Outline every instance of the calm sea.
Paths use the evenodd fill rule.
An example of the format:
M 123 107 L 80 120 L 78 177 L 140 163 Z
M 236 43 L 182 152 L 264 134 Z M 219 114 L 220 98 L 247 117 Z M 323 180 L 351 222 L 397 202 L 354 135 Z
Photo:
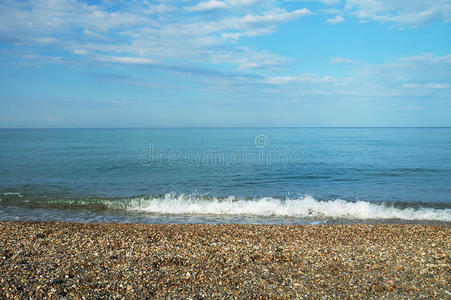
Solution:
M 437 223 L 451 223 L 451 128 L 214 128 L 210 129 L 0 129 L 0 220 L 43 220 L 106 222 L 162 223 L 275 223 L 280 224 L 390 222 Z

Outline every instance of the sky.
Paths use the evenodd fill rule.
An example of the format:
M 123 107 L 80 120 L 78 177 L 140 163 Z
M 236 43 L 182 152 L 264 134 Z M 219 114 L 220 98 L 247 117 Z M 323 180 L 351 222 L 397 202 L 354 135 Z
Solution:
M 87 1 L 77 0 L 0 0 L 0 128 L 131 127 L 171 127 L 362 126 L 451 126 L 451 0 L 279 0 L 203 0 L 199 1 L 175 0 L 138 1 L 132 0 Z

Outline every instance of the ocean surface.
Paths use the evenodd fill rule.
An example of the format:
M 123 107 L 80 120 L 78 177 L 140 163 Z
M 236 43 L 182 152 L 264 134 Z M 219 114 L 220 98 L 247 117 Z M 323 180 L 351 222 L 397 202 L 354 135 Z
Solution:
M 451 128 L 212 128 L 208 129 L 0 129 L 0 220 L 20 220 L 154 223 L 249 223 L 282 224 L 355 223 L 418 223 L 451 224 Z

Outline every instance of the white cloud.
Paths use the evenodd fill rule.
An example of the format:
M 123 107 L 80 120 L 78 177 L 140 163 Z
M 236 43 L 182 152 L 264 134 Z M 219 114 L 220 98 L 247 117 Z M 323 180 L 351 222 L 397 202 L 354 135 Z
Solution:
M 330 24 L 339 24 L 344 22 L 346 20 L 341 16 L 336 16 L 336 17 L 331 19 L 327 19 L 327 21 L 326 22 Z
M 380 64 L 367 64 L 359 63 L 353 64 L 352 69 L 353 74 L 349 82 L 353 82 L 352 90 L 357 91 L 360 84 L 361 89 L 367 89 L 376 94 L 390 95 L 399 97 L 404 96 L 416 97 L 430 95 L 430 100 L 439 96 L 445 96 L 448 92 L 451 85 L 451 55 L 439 56 L 429 54 L 419 55 L 420 56 L 403 57 L 393 62 Z
M 250 37 L 270 34 L 276 31 L 279 25 L 309 15 L 311 11 L 304 9 L 286 11 L 272 2 L 247 0 L 222 0 L 230 9 L 220 13 L 212 20 L 208 14 L 193 14 L 175 6 L 176 1 L 153 1 L 151 6 L 146 2 L 133 2 L 119 13 L 104 3 L 92 5 L 73 0 L 44 1 L 38 0 L 31 2 L 0 1 L 0 40 L 19 49 L 25 45 L 41 46 L 66 51 L 72 56 L 77 53 L 77 61 L 97 62 L 102 64 L 135 65 L 158 70 L 199 74 L 200 81 L 208 79 L 219 85 L 252 89 L 259 93 L 277 93 L 282 89 L 289 95 L 342 95 L 358 97 L 380 96 L 384 97 L 429 96 L 449 94 L 451 83 L 451 55 L 439 56 L 428 54 L 401 58 L 393 62 L 380 64 L 368 64 L 341 57 L 335 57 L 330 60 L 330 64 L 346 64 L 347 75 L 341 78 L 325 74 L 288 74 L 274 71 L 290 63 L 291 59 L 261 49 L 251 48 L 241 43 L 244 36 Z M 415 0 L 409 9 L 399 1 L 385 2 L 378 0 L 361 2 L 348 0 L 347 11 L 365 20 L 389 21 L 381 17 L 385 13 L 393 18 L 407 15 L 405 11 L 415 12 L 423 5 Z M 69 60 L 59 50 L 58 57 L 33 54 L 14 54 L 22 62 L 35 65 L 46 63 L 65 63 Z M 229 73 L 215 70 L 216 65 L 226 65 Z M 258 75 L 250 76 L 246 72 L 259 68 Z M 179 65 L 182 57 L 185 65 Z
M 415 89 L 419 88 L 424 89 L 424 88 L 431 89 L 447 89 L 451 88 L 451 84 L 445 83 L 430 83 L 424 84 L 410 83 L 406 83 L 408 84 L 403 84 L 403 87 L 408 88 L 415 88 Z
M 259 2 L 261 0 L 226 0 L 227 3 L 232 6 L 247 6 L 255 4 Z
M 21 59 L 32 60 L 37 60 L 49 62 L 54 63 L 62 63 L 64 60 L 64 58 L 60 57 L 49 56 L 45 56 L 34 54 L 25 54 L 27 55 L 22 55 Z
M 364 21 L 369 20 L 377 21 L 383 23 L 395 23 L 401 26 L 415 27 L 427 24 L 436 21 L 447 22 L 451 22 L 451 1 L 447 0 L 411 0 L 407 1 L 403 0 L 346 0 L 345 6 L 345 10 L 352 15 L 356 16 Z
M 75 54 L 81 55 L 85 55 L 88 54 L 88 51 L 87 51 L 83 49 L 74 49 L 73 52 Z
M 161 4 L 153 5 L 149 4 L 143 11 L 144 13 L 149 14 L 163 14 L 168 13 L 177 12 L 180 10 L 177 6 L 173 5 L 170 5 L 162 3 Z
M 228 6 L 225 2 L 221 1 L 214 0 L 210 0 L 206 2 L 200 2 L 197 4 L 192 6 L 188 6 L 184 7 L 185 10 L 191 12 L 199 12 L 211 10 L 228 8 Z
M 323 3 L 328 5 L 332 5 L 337 4 L 341 2 L 341 0 L 283 0 L 286 2 L 304 2 L 302 3 L 309 2 L 318 2 Z
M 224 52 L 216 54 L 213 58 L 212 62 L 217 64 L 226 63 L 230 63 L 238 65 L 241 70 L 260 68 L 276 68 L 280 66 L 286 65 L 289 59 L 263 51 L 258 51 L 252 50 L 247 47 L 236 47 L 233 52 Z
M 246 15 L 245 17 L 237 19 L 236 20 L 243 24 L 256 24 L 275 23 L 279 23 L 289 21 L 298 17 L 303 16 L 310 14 L 309 10 L 305 8 L 299 9 L 294 11 L 263 15 Z
M 253 0 L 220 0 L 201 1 L 186 10 L 227 7 L 238 9 L 219 15 L 213 20 L 204 14 L 192 14 L 176 6 L 177 2 L 170 0 L 135 2 L 129 2 L 118 11 L 111 2 L 101 1 L 96 5 L 74 0 L 58 0 L 52 1 L 36 0 L 34 1 L 14 1 L 0 2 L 0 40 L 17 45 L 41 45 L 46 44 L 91 59 L 95 57 L 98 62 L 103 55 L 105 61 L 120 63 L 145 64 L 155 61 L 169 61 L 183 57 L 188 63 L 207 62 L 218 64 L 225 63 L 236 64 L 240 69 L 270 67 L 287 62 L 286 58 L 255 49 L 243 51 L 243 45 L 237 44 L 242 36 L 252 37 L 276 32 L 278 25 L 308 15 L 310 11 L 303 9 L 287 11 L 278 7 L 275 3 Z
M 353 60 L 341 57 L 333 57 L 330 61 L 331 64 L 351 64 L 355 62 Z
M 394 24 L 399 27 L 407 27 L 412 28 L 421 26 L 436 22 L 451 22 L 451 1 L 449 0 L 354 0 L 343 0 L 344 6 L 338 5 L 343 2 L 340 0 L 284 0 L 287 2 L 319 2 L 328 7 L 320 10 L 321 12 L 329 14 L 341 15 L 343 19 L 336 17 L 328 20 L 328 23 L 335 24 L 342 22 L 345 15 L 357 17 L 361 22 L 374 21 L 381 23 L 385 23 Z
M 23 67 L 41 67 L 45 65 L 46 64 L 63 64 L 67 62 L 68 61 L 64 57 L 56 56 L 41 55 L 35 54 L 25 54 L 19 56 L 19 60 L 16 64 Z
M 146 58 L 136 57 L 131 57 L 111 56 L 94 56 L 94 59 L 103 62 L 108 62 L 125 64 L 140 65 L 151 65 L 157 63 L 157 61 L 151 60 Z
M 56 41 L 55 35 L 72 32 L 77 28 L 93 34 L 100 32 L 108 32 L 109 30 L 149 24 L 149 19 L 144 16 L 130 12 L 115 12 L 107 11 L 105 7 L 96 5 L 90 5 L 74 0 L 61 0 L 55 1 L 35 0 L 30 2 L 14 1 L 0 2 L 0 37 L 18 42 L 29 42 L 41 43 L 45 41 L 54 42 Z
M 227 0 L 223 1 L 215 0 L 211 0 L 207 1 L 202 1 L 200 2 L 195 5 L 190 6 L 186 6 L 183 8 L 187 11 L 192 12 L 201 12 L 220 9 L 224 9 L 236 7 L 247 6 L 253 5 L 259 2 L 259 0 Z
M 303 76 L 295 77 L 288 76 L 282 77 L 271 77 L 265 78 L 264 82 L 270 84 L 280 85 L 293 84 L 299 84 L 306 83 L 318 85 L 321 84 L 331 84 L 337 81 L 337 80 L 331 77 L 325 76 L 327 77 L 321 77 L 316 75 L 308 74 L 304 74 Z
M 252 37 L 257 36 L 269 34 L 273 32 L 273 28 L 262 28 L 258 29 L 253 29 L 241 32 L 229 32 L 221 33 L 221 37 L 225 40 L 231 40 L 235 42 L 240 38 L 246 36 Z
M 403 62 L 407 62 L 426 63 L 431 63 L 435 64 L 442 63 L 451 63 L 451 54 L 442 56 L 438 56 L 431 54 L 423 54 L 425 55 L 421 55 L 406 57 L 405 57 L 398 59 Z
M 309 14 L 308 10 L 303 9 L 289 12 L 284 11 L 272 12 L 264 14 L 248 14 L 238 17 L 231 17 L 227 16 L 214 21 L 207 22 L 203 20 L 189 21 L 180 21 L 184 24 L 176 23 L 164 24 L 160 27 L 140 28 L 121 33 L 132 40 L 130 48 L 144 56 L 150 56 L 154 58 L 176 58 L 183 57 L 187 60 L 219 63 L 238 63 L 240 68 L 246 68 L 268 66 L 272 66 L 267 59 L 268 54 L 263 51 L 259 54 L 255 51 L 242 51 L 242 46 L 229 47 L 230 43 L 235 44 L 242 36 L 257 36 L 274 32 L 278 24 L 290 21 Z M 281 62 L 285 59 L 279 58 L 270 60 Z M 90 44 L 92 50 L 99 51 L 100 49 L 93 48 Z M 272 55 L 273 59 L 278 55 Z
M 248 84 L 256 91 L 266 94 L 272 94 L 281 97 L 294 99 L 307 96 L 311 98 L 327 96 L 342 97 L 361 99 L 378 97 L 376 98 L 416 99 L 421 98 L 425 100 L 444 98 L 448 100 L 451 87 L 451 55 L 440 56 L 430 55 L 421 55 L 409 57 L 402 57 L 393 62 L 378 64 L 370 64 L 353 61 L 347 70 L 348 74 L 342 77 L 336 77 L 327 75 L 311 74 L 276 76 L 268 76 Z

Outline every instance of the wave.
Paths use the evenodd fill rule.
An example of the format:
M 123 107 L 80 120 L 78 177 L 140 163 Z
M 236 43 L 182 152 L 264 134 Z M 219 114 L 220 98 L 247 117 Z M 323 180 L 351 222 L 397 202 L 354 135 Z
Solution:
M 23 197 L 23 195 L 21 193 L 17 192 L 5 192 L 3 193 L 2 194 L 2 195 L 7 196 L 12 196 Z
M 167 194 L 162 197 L 131 199 L 127 206 L 127 210 L 135 212 L 154 213 L 173 215 L 237 215 L 265 217 L 290 217 L 314 219 L 386 219 L 436 221 L 451 222 L 451 209 L 439 209 L 427 207 L 407 207 L 401 208 L 387 203 L 372 203 L 364 201 L 349 202 L 341 199 L 326 201 L 321 201 L 309 196 L 293 199 L 281 199 L 268 197 L 253 199 L 242 199 L 231 196 L 226 198 L 220 198 L 181 194 L 182 195 Z
M 194 194 L 177 194 L 171 193 L 163 195 L 139 196 L 124 198 L 76 198 L 44 197 L 25 195 L 14 192 L 1 193 L 0 206 L 15 206 L 31 208 L 64 209 L 79 209 L 91 211 L 98 211 L 113 210 L 119 212 L 170 215 L 174 216 L 189 215 L 205 216 L 209 215 L 224 216 L 295 218 L 314 220 L 344 219 L 349 220 L 391 220 L 451 222 L 451 211 L 449 204 L 439 203 L 377 203 L 365 201 L 348 201 L 340 199 L 324 201 L 316 199 L 311 196 L 284 199 L 269 197 L 256 198 L 218 197 Z

